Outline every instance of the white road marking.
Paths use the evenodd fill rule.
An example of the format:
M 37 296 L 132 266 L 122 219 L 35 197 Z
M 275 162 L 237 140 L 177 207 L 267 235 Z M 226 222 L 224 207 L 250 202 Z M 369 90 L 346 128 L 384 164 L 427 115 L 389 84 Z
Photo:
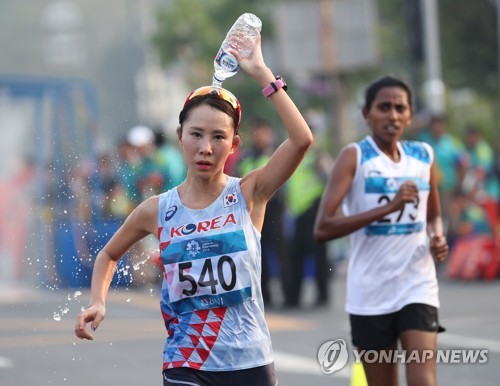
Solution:
M 492 340 L 480 338 L 476 338 L 462 335 L 452 334 L 445 332 L 445 333 L 438 335 L 438 346 L 444 345 L 446 346 L 450 346 L 454 348 L 487 349 L 491 352 L 500 353 L 500 342 Z
M 10 368 L 14 366 L 14 362 L 8 358 L 0 356 L 0 368 Z
M 277 371 L 299 374 L 334 377 L 349 379 L 351 374 L 351 365 L 349 363 L 341 370 L 331 375 L 327 375 L 322 373 L 320 366 L 316 360 L 312 358 L 280 351 L 274 351 L 275 365 Z M 446 332 L 438 336 L 438 348 L 445 348 L 482 349 L 487 349 L 491 353 L 500 353 L 500 341 L 487 340 L 487 339 L 471 337 Z
M 274 351 L 275 366 L 277 371 L 300 374 L 333 377 L 339 377 L 349 379 L 350 377 L 350 366 L 349 364 L 339 371 L 331 375 L 323 374 L 317 361 L 308 357 L 278 351 Z

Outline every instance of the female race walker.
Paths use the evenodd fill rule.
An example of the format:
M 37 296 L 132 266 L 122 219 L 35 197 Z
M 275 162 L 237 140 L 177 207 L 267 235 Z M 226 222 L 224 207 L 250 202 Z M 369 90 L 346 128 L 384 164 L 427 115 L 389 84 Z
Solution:
M 421 357 L 424 350 L 431 350 L 433 357 L 424 360 L 406 361 L 406 373 L 408 385 L 436 385 L 435 355 L 437 336 L 439 329 L 437 308 L 439 307 L 438 290 L 434 258 L 439 262 L 447 257 L 448 248 L 443 231 L 432 149 L 427 143 L 400 141 L 406 127 L 411 123 L 412 113 L 411 103 L 412 93 L 408 85 L 397 78 L 386 76 L 377 80 L 367 88 L 362 113 L 373 135 L 343 148 L 333 168 L 319 208 L 314 230 L 315 239 L 320 243 L 351 234 L 351 254 L 348 268 L 346 310 L 350 315 L 352 341 L 358 350 L 376 350 L 396 360 L 362 361 L 369 385 L 398 385 L 397 368 L 399 359 L 396 355 L 398 339 L 408 356 L 416 349 Z M 343 202 L 344 217 L 337 212 Z
M 282 79 L 275 77 L 263 60 L 260 37 L 251 56 L 243 59 L 237 52 L 232 51 L 244 71 L 258 82 L 280 116 L 288 136 L 264 166 L 239 179 L 224 174 L 223 169 L 228 156 L 235 151 L 240 143 L 238 132 L 241 116 L 241 108 L 237 99 L 227 90 L 208 86 L 197 89 L 189 95 L 179 116 L 178 140 L 187 164 L 187 178 L 175 188 L 146 200 L 136 208 L 97 256 L 93 274 L 89 307 L 78 316 L 75 328 L 76 335 L 82 339 L 94 339 L 85 326 L 90 322 L 94 331 L 105 317 L 105 299 L 118 261 L 134 243 L 152 233 L 159 239 L 161 258 L 164 265 L 164 275 L 161 297 L 161 309 L 168 336 L 164 347 L 163 362 L 164 385 L 221 385 L 276 386 L 270 336 L 264 317 L 264 309 L 260 287 L 261 261 L 260 232 L 262 228 L 266 205 L 273 194 L 293 173 L 312 144 L 313 139 L 310 129 L 298 109 L 286 93 Z

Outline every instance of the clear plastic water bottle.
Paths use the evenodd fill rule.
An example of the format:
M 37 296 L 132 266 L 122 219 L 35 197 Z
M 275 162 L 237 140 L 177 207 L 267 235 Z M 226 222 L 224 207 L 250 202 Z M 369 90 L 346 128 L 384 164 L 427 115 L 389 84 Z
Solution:
M 220 88 L 224 80 L 236 74 L 240 68 L 235 57 L 229 53 L 229 49 L 233 49 L 239 52 L 242 57 L 248 57 L 253 50 L 262 26 L 262 22 L 256 15 L 249 13 L 245 13 L 240 16 L 228 32 L 214 60 L 214 72 L 212 85 Z

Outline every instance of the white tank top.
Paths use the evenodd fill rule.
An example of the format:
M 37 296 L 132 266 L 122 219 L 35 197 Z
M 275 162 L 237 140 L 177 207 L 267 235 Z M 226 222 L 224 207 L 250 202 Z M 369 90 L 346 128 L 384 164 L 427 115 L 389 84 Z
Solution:
M 236 370 L 266 365 L 273 361 L 270 336 L 264 317 L 264 309 L 260 284 L 261 260 L 260 234 L 253 226 L 247 206 L 241 191 L 239 178 L 230 177 L 223 192 L 210 206 L 200 210 L 190 209 L 182 204 L 176 188 L 159 195 L 158 233 L 161 257 L 164 268 L 164 277 L 162 287 L 161 308 L 167 331 L 169 335 L 165 342 L 163 368 L 188 367 L 210 371 Z
M 410 179 L 416 183 L 419 190 L 418 202 L 406 204 L 404 208 L 366 226 L 351 234 L 351 254 L 348 269 L 347 280 L 346 311 L 351 314 L 364 315 L 374 315 L 394 312 L 411 303 L 423 303 L 439 307 L 437 279 L 434 262 L 429 252 L 426 231 L 427 203 L 430 185 L 430 169 L 433 159 L 433 151 L 427 143 L 411 141 L 402 141 L 397 144 L 401 156 L 399 162 L 392 161 L 388 156 L 381 152 L 372 138 L 368 136 L 360 142 L 353 144 L 357 151 L 357 166 L 352 185 L 343 202 L 343 210 L 346 215 L 353 215 L 384 205 L 394 198 L 401 184 Z

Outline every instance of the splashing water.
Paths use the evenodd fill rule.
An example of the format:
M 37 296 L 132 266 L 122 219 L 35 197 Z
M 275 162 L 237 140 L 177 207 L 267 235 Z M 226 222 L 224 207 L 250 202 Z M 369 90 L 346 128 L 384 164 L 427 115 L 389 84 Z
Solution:
M 133 265 L 133 269 L 136 271 L 140 269 L 142 265 L 145 265 L 149 259 L 149 255 L 147 258 L 141 261 L 134 264 Z
M 53 313 L 53 319 L 58 322 L 61 321 L 64 316 L 70 312 L 70 307 L 72 306 L 72 302 L 74 301 L 78 301 L 78 297 L 82 296 L 82 292 L 78 290 L 72 293 L 68 293 L 66 297 L 67 302 L 63 305 L 58 305 L 58 310 Z M 85 307 L 81 306 L 79 311 L 84 311 Z M 53 291 L 57 288 L 52 288 Z

